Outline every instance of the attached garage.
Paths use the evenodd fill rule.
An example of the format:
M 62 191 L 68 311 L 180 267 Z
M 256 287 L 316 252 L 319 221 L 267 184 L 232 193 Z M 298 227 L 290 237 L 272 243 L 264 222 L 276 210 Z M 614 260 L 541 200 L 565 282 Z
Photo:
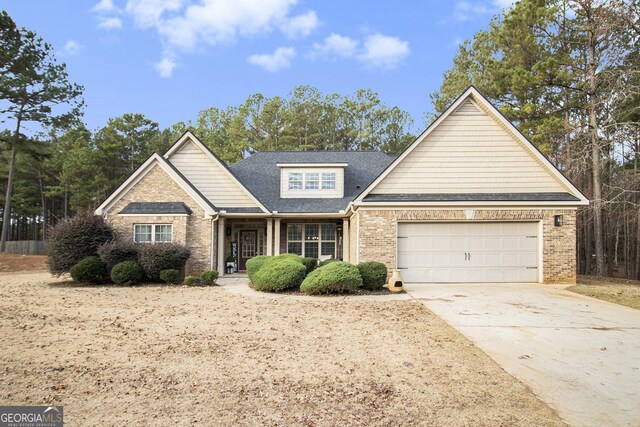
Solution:
M 426 283 L 468 282 L 487 283 L 510 282 L 538 282 L 539 250 L 538 222 L 475 222 L 399 222 L 397 230 L 397 264 L 405 282 Z

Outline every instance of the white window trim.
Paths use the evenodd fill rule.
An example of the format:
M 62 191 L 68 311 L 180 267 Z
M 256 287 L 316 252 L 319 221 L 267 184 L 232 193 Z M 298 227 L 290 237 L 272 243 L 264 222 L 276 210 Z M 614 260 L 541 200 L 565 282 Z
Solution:
M 174 239 L 173 234 L 173 224 L 161 223 L 138 223 L 133 225 L 133 242 L 136 243 L 148 244 L 163 243 L 173 243 Z M 143 241 L 145 242 L 140 241 L 140 242 L 136 241 L 136 226 L 152 226 L 151 237 L 151 241 Z M 164 241 L 156 242 L 155 238 L 156 230 L 156 226 L 167 226 L 171 227 L 171 239 L 168 241 Z
M 288 190 L 293 191 L 334 191 L 337 187 L 337 174 L 334 172 L 329 172 L 316 171 L 312 172 L 287 172 L 287 186 Z M 317 182 L 317 188 L 307 188 L 307 182 Z M 292 188 L 291 183 L 293 182 L 301 182 L 301 188 Z M 302 176 L 300 180 L 292 180 L 291 177 L 293 174 Z M 325 182 L 333 184 L 332 188 L 322 188 Z M 323 175 L 333 175 L 333 179 L 329 179 L 327 180 L 323 179 Z M 318 175 L 317 179 L 309 180 L 308 175 Z
M 309 242 L 313 242 L 318 244 L 318 255 L 317 259 L 326 259 L 332 257 L 329 255 L 322 255 L 322 243 L 334 242 L 334 253 L 333 257 L 335 258 L 337 253 L 337 229 L 336 224 L 324 222 L 326 223 L 288 223 L 286 229 L 286 246 L 287 254 L 289 251 L 289 242 L 297 243 L 301 243 L 301 250 L 302 254 L 299 256 L 305 257 L 305 244 Z M 289 240 L 289 227 L 294 225 L 301 225 L 302 230 L 301 239 L 303 240 Z M 318 240 L 305 240 L 306 234 L 306 225 L 318 225 Z M 327 224 L 333 225 L 334 229 L 334 240 L 322 240 L 322 226 Z

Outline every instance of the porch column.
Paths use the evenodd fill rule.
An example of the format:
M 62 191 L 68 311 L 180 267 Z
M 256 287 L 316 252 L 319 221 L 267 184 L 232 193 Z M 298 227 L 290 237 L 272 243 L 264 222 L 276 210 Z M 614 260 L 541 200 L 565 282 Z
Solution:
M 343 233 L 342 237 L 343 247 L 343 260 L 347 262 L 351 261 L 350 260 L 350 247 L 349 243 L 350 243 L 349 220 L 350 219 L 343 219 Z
M 273 255 L 273 221 L 271 218 L 267 218 L 266 221 L 266 255 L 269 256 Z
M 280 234 L 281 219 L 279 218 L 275 218 L 274 223 L 275 221 L 274 232 L 274 255 L 279 255 L 280 253 Z
M 224 251 L 225 229 L 225 218 L 218 218 L 217 251 L 217 269 L 221 277 L 225 274 L 225 258 Z

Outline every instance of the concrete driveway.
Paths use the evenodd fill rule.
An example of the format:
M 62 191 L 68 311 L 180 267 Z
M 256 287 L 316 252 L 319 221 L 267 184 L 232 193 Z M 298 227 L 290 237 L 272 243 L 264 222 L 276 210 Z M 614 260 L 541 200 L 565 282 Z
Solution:
M 412 297 L 420 301 L 471 340 L 511 374 L 526 384 L 544 401 L 554 408 L 569 424 L 579 426 L 640 426 L 640 311 L 569 292 L 560 287 L 542 285 L 508 284 L 409 284 L 406 289 Z

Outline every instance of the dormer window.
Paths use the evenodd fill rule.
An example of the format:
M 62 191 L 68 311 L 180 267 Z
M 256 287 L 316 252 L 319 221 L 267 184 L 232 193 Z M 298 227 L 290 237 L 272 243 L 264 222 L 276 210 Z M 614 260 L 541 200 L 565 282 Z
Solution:
M 282 198 L 340 198 L 344 196 L 344 168 L 348 166 L 345 162 L 322 164 L 278 164 L 277 166 L 281 168 L 281 188 L 280 193 Z
M 289 173 L 288 183 L 289 181 L 288 188 L 290 190 L 301 190 L 303 187 L 303 173 Z
M 336 175 L 335 171 L 330 173 L 322 173 L 322 183 L 321 188 L 324 190 L 334 190 L 336 187 Z

